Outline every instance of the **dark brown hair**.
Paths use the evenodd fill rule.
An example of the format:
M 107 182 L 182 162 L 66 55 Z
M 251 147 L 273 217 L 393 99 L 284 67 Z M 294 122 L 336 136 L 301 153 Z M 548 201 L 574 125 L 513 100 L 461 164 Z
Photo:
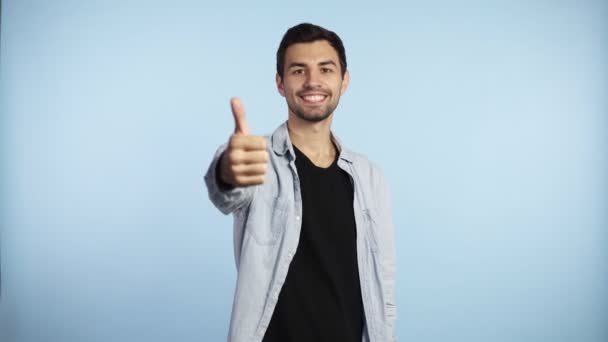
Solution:
M 341 72 L 343 77 L 346 71 L 347 65 L 345 50 L 342 41 L 338 35 L 334 32 L 313 24 L 307 23 L 301 23 L 287 30 L 280 43 L 276 56 L 277 73 L 282 79 L 284 72 L 284 64 L 285 54 L 288 47 L 294 44 L 301 43 L 307 43 L 325 39 L 336 51 L 340 60 Z

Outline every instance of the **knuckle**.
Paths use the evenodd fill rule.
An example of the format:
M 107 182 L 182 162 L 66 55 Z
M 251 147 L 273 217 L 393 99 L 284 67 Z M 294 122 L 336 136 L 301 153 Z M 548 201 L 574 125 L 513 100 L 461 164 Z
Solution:
M 235 175 L 238 174 L 238 170 L 239 172 L 237 165 L 233 164 L 231 164 L 229 168 L 231 173 Z
M 230 165 L 233 165 L 238 162 L 238 153 L 234 151 L 231 151 L 228 155 L 228 160 Z
M 229 148 L 234 148 L 237 142 L 238 138 L 239 137 L 235 135 L 231 135 L 229 139 L 228 144 Z
M 238 176 L 236 177 L 235 178 L 235 184 L 241 186 L 246 185 L 246 184 L 243 178 Z

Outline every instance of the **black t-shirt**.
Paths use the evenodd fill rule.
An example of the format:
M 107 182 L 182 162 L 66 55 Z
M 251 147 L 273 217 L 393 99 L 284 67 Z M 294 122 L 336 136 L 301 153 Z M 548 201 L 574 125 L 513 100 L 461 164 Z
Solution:
M 349 175 L 337 166 L 337 159 L 327 168 L 317 167 L 300 151 L 294 146 L 296 154 L 296 166 L 300 181 L 303 211 L 302 225 L 299 243 L 280 294 L 271 320 L 263 341 L 268 342 L 325 342 L 361 342 L 364 318 L 357 259 L 356 240 L 356 229 L 353 207 L 353 187 Z

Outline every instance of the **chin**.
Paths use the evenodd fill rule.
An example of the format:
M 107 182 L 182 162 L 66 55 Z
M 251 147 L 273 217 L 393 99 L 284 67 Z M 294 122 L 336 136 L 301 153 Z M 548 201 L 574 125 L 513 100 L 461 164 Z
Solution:
M 330 114 L 312 115 L 308 115 L 306 114 L 302 115 L 302 113 L 296 113 L 296 115 L 301 119 L 310 122 L 321 122 L 327 119 L 332 115 Z

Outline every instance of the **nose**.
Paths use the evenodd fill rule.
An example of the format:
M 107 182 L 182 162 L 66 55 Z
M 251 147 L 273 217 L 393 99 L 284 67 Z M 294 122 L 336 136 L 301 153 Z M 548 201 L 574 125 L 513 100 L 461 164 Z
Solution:
M 320 75 L 319 71 L 313 69 L 308 72 L 307 75 L 304 86 L 307 88 L 317 88 L 321 87 Z

